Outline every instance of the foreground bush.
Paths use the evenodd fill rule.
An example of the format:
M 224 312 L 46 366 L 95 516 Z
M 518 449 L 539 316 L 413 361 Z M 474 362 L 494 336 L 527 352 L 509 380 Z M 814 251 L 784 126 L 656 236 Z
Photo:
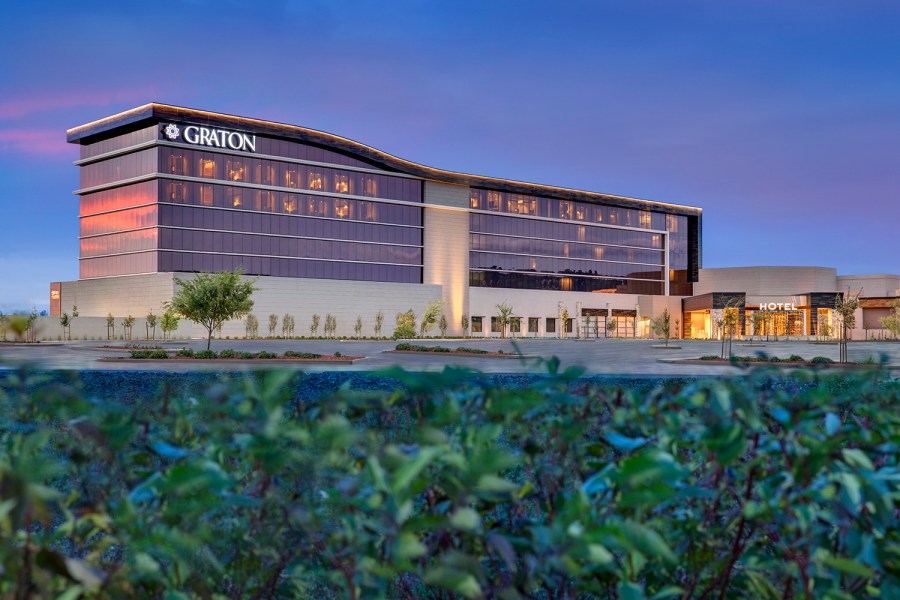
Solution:
M 291 372 L 273 372 L 230 384 L 217 384 L 199 398 L 162 395 L 128 406 L 82 398 L 74 385 L 46 384 L 23 373 L 8 377 L 0 398 L 0 593 L 4 596 L 124 597 L 425 598 L 721 598 L 897 598 L 900 557 L 896 501 L 900 497 L 898 384 L 872 379 L 815 379 L 807 372 L 775 383 L 763 372 L 732 380 L 702 380 L 688 387 L 640 394 L 583 385 L 558 375 L 528 389 L 485 389 L 464 382 L 462 370 L 420 376 L 396 372 L 406 388 L 395 393 L 348 391 L 298 406 L 288 394 Z

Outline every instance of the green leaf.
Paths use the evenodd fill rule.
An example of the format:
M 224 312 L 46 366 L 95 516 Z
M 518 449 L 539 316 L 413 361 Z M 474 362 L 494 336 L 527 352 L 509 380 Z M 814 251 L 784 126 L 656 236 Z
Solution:
M 837 557 L 832 556 L 824 559 L 824 564 L 847 574 L 859 577 L 870 578 L 874 577 L 874 570 L 867 566 L 847 558 Z
M 614 555 L 601 544 L 592 543 L 594 544 L 587 544 L 588 558 L 592 563 L 600 565 L 606 565 L 612 563 L 614 560 Z
M 642 587 L 635 583 L 623 581 L 620 581 L 618 587 L 618 595 L 621 600 L 643 600 L 646 598 Z
M 445 450 L 440 447 L 430 447 L 419 450 L 414 457 L 408 459 L 393 473 L 391 481 L 391 489 L 394 494 L 405 492 L 416 477 L 436 458 Z
M 831 412 L 827 412 L 825 419 L 825 428 L 827 436 L 832 436 L 836 433 L 841 430 L 841 422 L 839 417 L 835 414 Z
M 647 555 L 657 557 L 668 563 L 674 564 L 677 560 L 675 555 L 667 544 L 657 532 L 644 525 L 631 521 L 627 521 L 618 525 L 621 531 L 633 545 Z
M 849 465 L 861 469 L 870 471 L 874 470 L 874 465 L 866 454 L 861 450 L 857 448 L 842 449 L 842 455 L 844 460 Z
M 425 583 L 442 587 L 450 591 L 461 595 L 466 598 L 479 598 L 482 594 L 482 590 L 476 579 L 470 574 L 443 567 L 435 567 L 426 571 L 424 578 Z
M 425 555 L 428 551 L 426 546 L 422 544 L 417 536 L 411 533 L 405 532 L 398 537 L 395 548 L 396 555 L 401 560 L 412 560 Z
M 481 525 L 481 516 L 474 510 L 467 507 L 460 507 L 450 516 L 450 523 L 454 528 L 465 531 L 475 531 L 479 529 Z

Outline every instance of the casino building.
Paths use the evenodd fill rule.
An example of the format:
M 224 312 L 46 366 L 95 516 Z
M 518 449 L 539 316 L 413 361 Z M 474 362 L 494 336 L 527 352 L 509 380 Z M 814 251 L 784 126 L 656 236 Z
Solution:
M 391 334 L 395 314 L 412 308 L 419 316 L 429 302 L 443 299 L 449 334 L 461 334 L 461 316 L 470 315 L 472 335 L 499 335 L 496 305 L 505 302 L 512 306 L 516 333 L 529 336 L 604 335 L 606 322 L 614 319 L 619 336 L 645 335 L 647 318 L 667 308 L 680 313 L 680 297 L 690 296 L 700 268 L 701 208 L 446 171 L 411 162 L 346 138 L 298 126 L 152 103 L 68 130 L 68 141 L 79 145 L 80 279 L 51 284 L 51 313 L 59 314 L 77 304 L 81 316 L 142 316 L 151 310 L 158 314 L 175 289 L 175 280 L 197 272 L 242 268 L 245 274 L 258 277 L 254 312 L 262 323 L 269 314 L 293 314 L 300 335 L 313 314 L 335 314 L 338 335 L 352 335 L 357 316 L 363 320 L 363 335 L 372 335 L 376 312 L 386 315 L 382 334 Z M 243 335 L 242 323 L 229 323 L 221 334 Z M 565 333 L 563 315 L 571 317 Z

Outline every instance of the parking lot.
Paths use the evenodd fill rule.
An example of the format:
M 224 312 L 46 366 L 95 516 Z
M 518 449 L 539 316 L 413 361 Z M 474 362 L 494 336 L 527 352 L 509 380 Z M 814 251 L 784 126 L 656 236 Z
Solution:
M 580 366 L 589 374 L 665 375 L 724 375 L 741 372 L 737 367 L 678 363 L 670 360 L 720 354 L 721 343 L 716 341 L 674 340 L 670 349 L 658 348 L 659 342 L 639 339 L 600 339 L 586 340 L 519 339 L 514 342 L 509 340 L 417 340 L 420 345 L 467 346 L 491 351 L 520 352 L 525 356 L 521 359 L 447 355 L 443 353 L 392 353 L 395 341 L 312 340 L 214 340 L 212 348 L 216 350 L 231 349 L 248 352 L 266 351 L 281 354 L 287 350 L 366 357 L 351 364 L 317 364 L 287 363 L 283 366 L 313 371 L 335 370 L 374 371 L 396 365 L 412 370 L 438 370 L 447 365 L 463 366 L 489 373 L 538 373 L 546 370 L 543 360 L 557 356 L 563 367 Z M 30 345 L 0 344 L 0 369 L 25 361 L 49 369 L 84 370 L 162 370 L 181 371 L 204 370 L 242 370 L 255 367 L 253 361 L 226 361 L 207 363 L 174 360 L 103 362 L 100 358 L 128 356 L 124 350 L 125 342 L 47 342 Z M 784 358 L 794 354 L 807 358 L 822 356 L 837 360 L 839 347 L 835 344 L 818 344 L 805 341 L 782 341 L 749 346 L 735 340 L 732 352 L 738 355 L 752 355 L 760 352 Z M 850 342 L 849 355 L 851 361 L 879 360 L 886 355 L 888 364 L 900 367 L 900 342 Z M 135 341 L 133 345 L 205 348 L 205 339 L 164 343 Z M 106 344 L 118 346 L 119 350 L 99 347 Z M 894 377 L 900 375 L 900 371 L 893 370 Z

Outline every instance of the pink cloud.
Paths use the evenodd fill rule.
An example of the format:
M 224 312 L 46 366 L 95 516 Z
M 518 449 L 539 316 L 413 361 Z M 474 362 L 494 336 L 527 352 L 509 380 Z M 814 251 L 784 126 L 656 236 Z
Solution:
M 119 91 L 86 91 L 62 94 L 39 94 L 17 98 L 0 102 L 0 119 L 7 119 L 20 118 L 30 114 L 51 110 L 72 108 L 86 106 L 101 106 L 119 102 L 136 102 L 141 104 L 155 100 L 159 90 L 154 87 L 146 87 Z
M 74 152 L 74 147 L 66 143 L 65 132 L 55 129 L 0 129 L 0 152 L 20 153 L 43 156 L 52 155 L 56 156 Z

